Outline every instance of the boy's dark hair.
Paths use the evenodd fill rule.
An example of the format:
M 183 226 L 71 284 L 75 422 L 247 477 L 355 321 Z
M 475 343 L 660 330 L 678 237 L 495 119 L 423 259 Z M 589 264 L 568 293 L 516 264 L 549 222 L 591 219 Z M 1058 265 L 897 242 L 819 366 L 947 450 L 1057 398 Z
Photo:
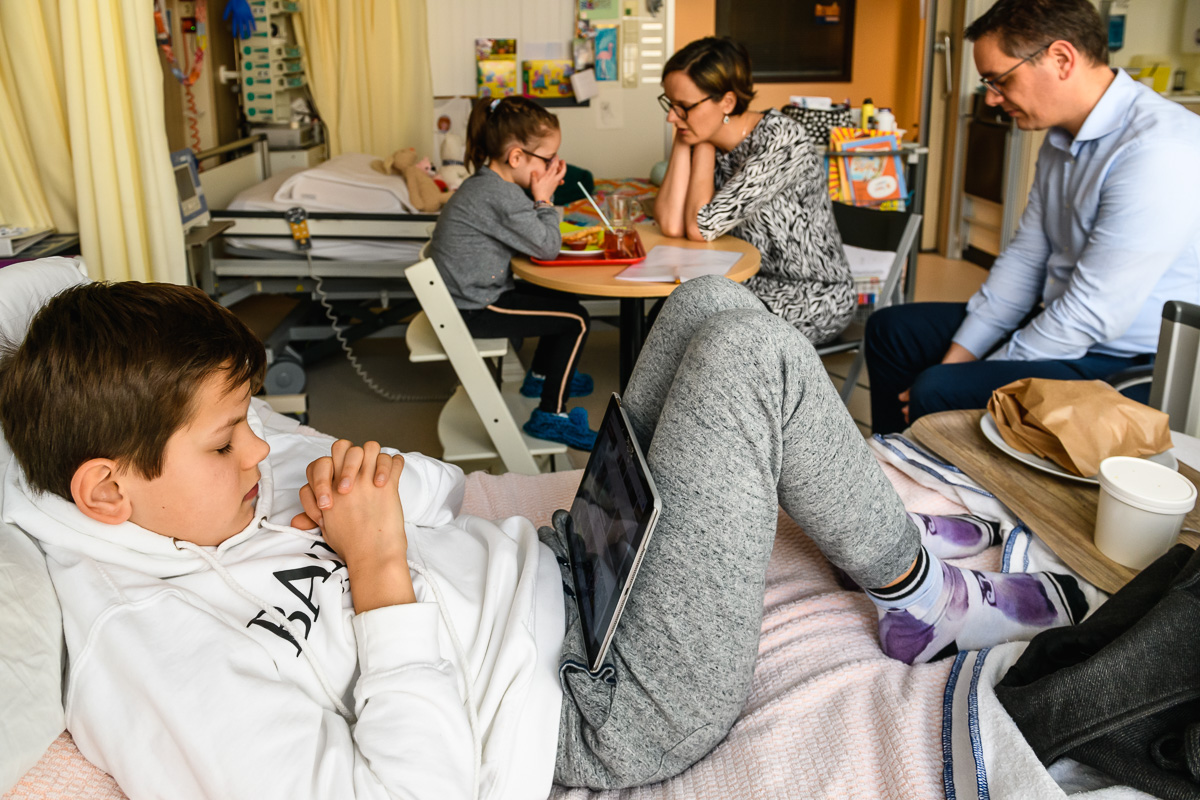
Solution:
M 965 37 L 972 42 L 988 34 L 996 34 L 1002 51 L 1008 56 L 1024 58 L 1055 41 L 1067 41 L 1097 65 L 1108 64 L 1107 35 L 1098 12 L 1089 0 L 999 0 L 966 29 Z
M 664 78 L 672 72 L 683 71 L 708 96 L 718 99 L 732 91 L 737 99 L 732 114 L 737 115 L 745 112 L 754 97 L 752 68 L 748 53 L 742 44 L 728 37 L 706 37 L 689 43 L 670 58 L 664 66 L 662 74 Z
M 233 313 L 212 301 L 200 289 L 160 283 L 94 283 L 75 286 L 55 296 L 35 315 L 23 343 L 6 345 L 0 353 L 0 425 L 31 488 L 71 500 L 71 480 L 78 466 L 93 458 L 110 458 L 150 480 L 161 475 L 167 441 L 195 417 L 198 388 L 209 377 L 221 373 L 230 390 L 249 381 L 252 393 L 260 388 L 265 367 L 265 347 Z
M 498 99 L 482 98 L 476 101 L 468 121 L 465 158 L 478 170 L 489 159 L 502 160 L 514 144 L 527 148 L 552 130 L 560 130 L 557 117 L 532 100 L 517 96 L 511 96 Z

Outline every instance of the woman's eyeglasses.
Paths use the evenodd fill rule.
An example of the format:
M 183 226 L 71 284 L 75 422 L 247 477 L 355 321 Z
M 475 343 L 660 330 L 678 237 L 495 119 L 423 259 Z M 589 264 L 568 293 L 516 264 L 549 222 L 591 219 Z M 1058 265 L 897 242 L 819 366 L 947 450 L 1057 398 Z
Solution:
M 999 75 L 993 78 L 981 78 L 981 83 L 988 89 L 1002 96 L 1004 95 L 1003 87 L 1006 82 L 1007 77 L 1022 65 L 1030 61 L 1035 58 L 1048 48 L 1049 44 L 1043 46 L 1028 56 L 1022 59 L 1015 65 Z
M 689 105 L 671 101 L 665 93 L 658 96 L 657 101 L 667 115 L 674 112 L 681 121 L 686 121 L 690 111 L 706 101 L 717 99 L 711 95 Z

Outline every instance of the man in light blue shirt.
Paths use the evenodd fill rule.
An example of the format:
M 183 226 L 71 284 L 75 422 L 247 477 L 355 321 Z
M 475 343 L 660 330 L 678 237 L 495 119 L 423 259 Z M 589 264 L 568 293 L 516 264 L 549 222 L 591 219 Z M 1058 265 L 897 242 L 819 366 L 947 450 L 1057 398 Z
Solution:
M 948 409 L 984 407 L 993 390 L 1019 378 L 1100 379 L 1131 366 L 1153 362 L 1163 304 L 1171 299 L 1200 302 L 1200 121 L 1196 115 L 1107 66 L 1107 40 L 1097 12 L 1088 0 L 1001 0 L 967 29 L 989 105 L 1000 105 L 1023 130 L 1050 129 L 1038 156 L 1033 188 L 1014 240 L 997 259 L 986 282 L 967 304 L 919 303 L 882 310 L 869 319 L 866 346 L 875 433 L 895 432 L 925 414 Z

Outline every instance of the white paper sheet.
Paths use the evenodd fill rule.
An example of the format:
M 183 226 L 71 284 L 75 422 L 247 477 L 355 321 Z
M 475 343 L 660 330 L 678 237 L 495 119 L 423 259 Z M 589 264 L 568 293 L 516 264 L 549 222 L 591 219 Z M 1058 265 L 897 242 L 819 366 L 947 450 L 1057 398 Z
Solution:
M 883 279 L 887 277 L 895 258 L 895 252 L 872 250 L 843 244 L 852 276 L 859 278 L 877 277 Z
M 586 69 L 573 74 L 570 79 L 575 98 L 577 102 L 582 103 L 599 94 L 599 90 L 593 69 Z
M 725 275 L 740 258 L 742 253 L 724 251 L 684 248 L 666 245 L 656 245 L 650 252 L 645 260 L 638 264 L 632 265 L 615 277 L 620 280 L 648 282 L 680 282 L 707 275 Z

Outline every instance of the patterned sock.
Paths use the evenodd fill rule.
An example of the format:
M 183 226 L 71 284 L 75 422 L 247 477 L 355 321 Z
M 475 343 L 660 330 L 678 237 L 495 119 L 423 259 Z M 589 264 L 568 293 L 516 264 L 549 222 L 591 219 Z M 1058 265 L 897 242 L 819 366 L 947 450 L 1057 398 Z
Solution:
M 1089 604 L 1074 577 L 1052 573 L 986 573 L 945 564 L 922 547 L 912 572 L 895 585 L 866 592 L 880 611 L 879 633 L 883 652 L 908 664 L 925 662 L 962 650 L 974 650 L 1006 642 L 1028 640 L 1044 629 L 1072 624 L 1085 617 Z
M 920 530 L 922 544 L 930 554 L 937 557 L 954 559 L 971 556 L 1001 542 L 1001 531 L 999 522 L 991 521 L 969 514 L 935 516 L 909 512 L 909 516 Z

